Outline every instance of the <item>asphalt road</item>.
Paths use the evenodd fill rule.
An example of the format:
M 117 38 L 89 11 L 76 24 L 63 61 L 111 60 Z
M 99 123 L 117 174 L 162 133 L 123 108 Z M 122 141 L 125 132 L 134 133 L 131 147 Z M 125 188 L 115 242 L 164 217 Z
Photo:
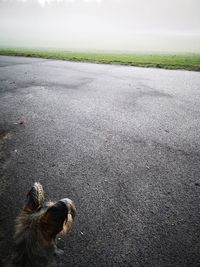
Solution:
M 73 198 L 77 207 L 77 216 L 72 232 L 66 237 L 61 239 L 58 245 L 65 252 L 58 262 L 58 266 L 66 267 L 77 266 L 81 267 L 138 266 L 200 266 L 200 73 L 196 72 L 166 70 L 67 62 L 62 61 L 0 56 L 0 123 L 1 169 L 0 192 L 1 201 L 0 216 L 0 238 L 1 264 L 6 266 L 12 252 L 12 240 L 14 219 L 19 212 L 27 192 L 35 180 L 43 184 L 48 199 L 58 200 L 64 197 Z

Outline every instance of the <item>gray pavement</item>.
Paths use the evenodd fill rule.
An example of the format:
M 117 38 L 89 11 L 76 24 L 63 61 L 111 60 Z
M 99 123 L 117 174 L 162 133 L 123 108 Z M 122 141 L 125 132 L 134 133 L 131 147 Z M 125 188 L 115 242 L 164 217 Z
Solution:
M 78 266 L 82 267 L 133 266 L 200 266 L 200 73 L 196 72 L 166 70 L 69 62 L 50 60 L 0 56 L 0 158 L 1 175 L 0 186 L 0 254 L 1 264 L 6 266 L 12 252 L 12 240 L 14 219 L 19 212 L 26 194 L 34 181 L 40 181 L 43 185 L 48 199 L 57 200 L 64 197 L 73 198 L 77 207 L 77 215 L 72 232 L 67 236 L 59 241 L 58 246 L 66 252 L 58 261 L 58 266 L 65 267 Z

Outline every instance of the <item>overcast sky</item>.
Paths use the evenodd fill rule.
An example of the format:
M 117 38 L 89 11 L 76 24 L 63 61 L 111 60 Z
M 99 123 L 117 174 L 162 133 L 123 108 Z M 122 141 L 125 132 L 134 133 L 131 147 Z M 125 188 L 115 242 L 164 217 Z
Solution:
M 200 0 L 0 0 L 0 45 L 13 46 L 25 46 L 74 49 L 88 49 L 142 51 L 189 51 L 200 52 Z

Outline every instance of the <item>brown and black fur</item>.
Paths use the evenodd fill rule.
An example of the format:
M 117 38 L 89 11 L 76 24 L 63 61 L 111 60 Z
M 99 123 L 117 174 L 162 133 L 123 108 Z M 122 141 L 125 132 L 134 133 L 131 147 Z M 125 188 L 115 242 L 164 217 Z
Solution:
M 75 216 L 75 207 L 73 202 L 69 199 L 65 198 L 55 203 L 51 202 L 44 203 L 44 192 L 41 183 L 35 183 L 27 195 L 26 203 L 16 220 L 15 233 L 14 237 L 15 245 L 15 250 L 13 258 L 13 265 L 17 267 L 47 267 L 54 266 L 55 261 L 55 257 L 59 252 L 56 245 L 56 238 L 58 234 L 65 234 L 69 232 Z

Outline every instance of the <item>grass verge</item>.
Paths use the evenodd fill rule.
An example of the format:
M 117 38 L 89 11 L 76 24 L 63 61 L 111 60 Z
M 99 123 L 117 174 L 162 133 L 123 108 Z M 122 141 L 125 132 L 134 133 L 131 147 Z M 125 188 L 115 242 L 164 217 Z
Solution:
M 33 57 L 43 58 L 65 60 L 72 61 L 91 62 L 96 63 L 113 64 L 126 65 L 144 67 L 150 67 L 170 69 L 180 69 L 196 71 L 200 71 L 200 54 L 194 54 L 190 53 L 182 54 L 154 54 L 126 53 L 88 52 L 75 52 L 60 50 L 36 49 L 4 48 L 0 48 L 0 55 L 18 56 Z

